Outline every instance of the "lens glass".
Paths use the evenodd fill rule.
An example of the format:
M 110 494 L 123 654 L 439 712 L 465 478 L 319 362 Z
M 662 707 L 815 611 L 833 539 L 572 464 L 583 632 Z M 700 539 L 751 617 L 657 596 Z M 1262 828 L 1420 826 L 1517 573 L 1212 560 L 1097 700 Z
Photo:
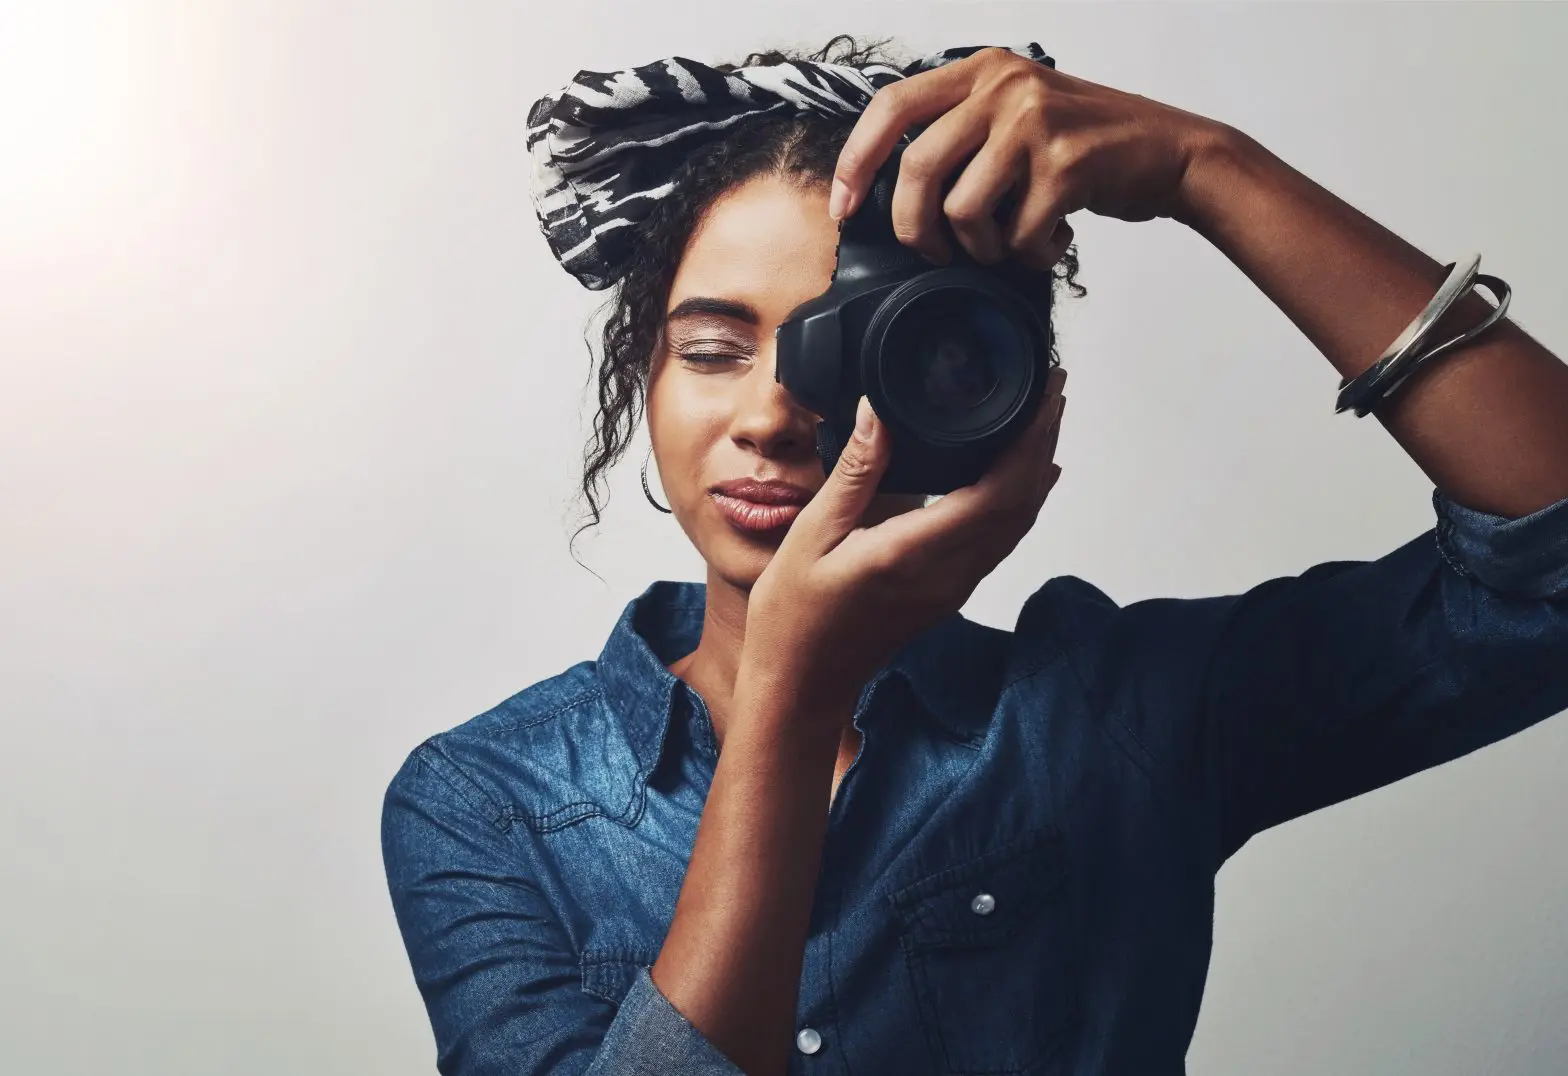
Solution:
M 927 406 L 939 411 L 962 412 L 980 405 L 997 387 L 997 373 L 990 357 L 1009 345 L 1007 325 L 996 317 L 993 311 L 980 306 L 957 311 L 957 318 L 930 323 L 928 332 L 915 342 L 915 351 L 911 358 L 911 379 Z
M 1006 415 L 1030 383 L 1034 360 L 1029 336 L 1013 315 L 993 297 L 972 288 L 939 289 L 915 296 L 898 314 L 884 345 L 879 368 L 890 399 L 915 426 L 937 437 L 959 437 L 978 433 Z

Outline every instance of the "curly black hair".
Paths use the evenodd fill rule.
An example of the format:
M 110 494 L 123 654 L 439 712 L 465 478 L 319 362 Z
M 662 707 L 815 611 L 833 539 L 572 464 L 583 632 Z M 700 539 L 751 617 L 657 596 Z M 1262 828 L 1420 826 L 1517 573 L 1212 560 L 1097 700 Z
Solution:
M 639 227 L 639 244 L 600 312 L 609 311 L 602 332 L 603 354 L 597 365 L 598 407 L 590 443 L 585 447 L 580 493 L 587 504 L 586 519 L 571 538 L 574 555 L 577 536 L 600 521 L 609 496 L 604 474 L 624 456 L 643 414 L 654 352 L 662 337 L 667 300 L 683 250 L 702 215 L 721 195 L 760 175 L 776 175 L 808 187 L 830 184 L 839 153 L 858 117 L 773 112 L 740 122 L 685 160 L 672 178 L 675 188 Z M 901 67 L 906 63 L 885 50 L 892 38 L 861 44 L 845 33 L 814 52 L 778 50 L 751 53 L 738 64 L 715 64 L 715 69 L 725 73 L 746 66 L 804 60 L 860 66 L 878 62 Z M 1078 265 L 1076 245 L 1070 245 L 1052 271 L 1053 298 L 1064 283 L 1079 299 L 1088 293 L 1076 280 Z M 1053 332 L 1052 359 L 1057 359 Z

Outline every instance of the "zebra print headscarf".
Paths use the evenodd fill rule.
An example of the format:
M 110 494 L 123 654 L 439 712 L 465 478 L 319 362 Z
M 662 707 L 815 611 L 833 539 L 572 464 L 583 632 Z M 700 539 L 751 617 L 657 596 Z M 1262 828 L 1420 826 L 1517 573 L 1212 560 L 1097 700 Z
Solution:
M 678 56 L 615 72 L 579 71 L 567 87 L 537 100 L 529 109 L 526 142 L 532 163 L 531 193 L 542 233 L 562 266 L 590 290 L 606 289 L 620 276 L 635 241 L 637 227 L 671 189 L 674 170 L 694 149 L 748 114 L 786 109 L 827 114 L 859 114 L 880 87 L 967 56 L 987 46 L 952 47 L 916 60 L 900 68 L 880 63 L 857 66 L 806 61 L 745 67 L 730 73 Z M 1054 60 L 1032 42 L 1011 51 L 1054 68 Z

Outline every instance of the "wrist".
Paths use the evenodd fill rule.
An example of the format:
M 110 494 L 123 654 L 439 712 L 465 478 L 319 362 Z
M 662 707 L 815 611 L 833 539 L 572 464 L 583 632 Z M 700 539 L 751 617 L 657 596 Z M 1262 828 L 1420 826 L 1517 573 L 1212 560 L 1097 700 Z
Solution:
M 1178 189 L 1171 218 L 1208 237 L 1215 231 L 1229 206 L 1245 194 L 1248 182 L 1256 175 L 1259 164 L 1269 152 L 1254 139 L 1235 127 L 1212 120 L 1199 128 L 1190 139 L 1188 163 Z
M 785 727 L 795 730 L 797 735 L 811 735 L 810 730 L 820 730 L 824 739 L 835 743 L 858 702 L 861 685 L 852 686 L 833 677 L 798 669 L 786 661 L 778 659 L 749 659 L 743 654 L 736 678 L 733 697 L 736 711 L 746 723 L 772 727 Z

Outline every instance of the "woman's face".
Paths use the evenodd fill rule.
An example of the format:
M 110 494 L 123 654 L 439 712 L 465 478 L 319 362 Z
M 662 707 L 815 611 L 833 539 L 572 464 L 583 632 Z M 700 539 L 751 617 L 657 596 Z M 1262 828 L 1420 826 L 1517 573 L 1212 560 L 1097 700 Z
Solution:
M 714 487 L 748 479 L 796 487 L 795 501 L 805 502 L 826 480 L 814 446 L 817 416 L 803 407 L 775 380 L 775 328 L 797 305 L 826 291 L 835 265 L 837 225 L 827 214 L 827 187 L 803 189 L 774 176 L 751 180 L 718 199 L 695 229 L 675 276 L 666 308 L 667 326 L 651 364 L 647 414 L 658 473 L 668 505 L 714 575 L 742 589 L 749 589 L 769 561 L 799 508 L 757 505 L 752 499 L 769 495 L 751 490 L 728 496 Z M 923 504 L 919 495 L 878 495 L 865 520 L 870 524 Z

